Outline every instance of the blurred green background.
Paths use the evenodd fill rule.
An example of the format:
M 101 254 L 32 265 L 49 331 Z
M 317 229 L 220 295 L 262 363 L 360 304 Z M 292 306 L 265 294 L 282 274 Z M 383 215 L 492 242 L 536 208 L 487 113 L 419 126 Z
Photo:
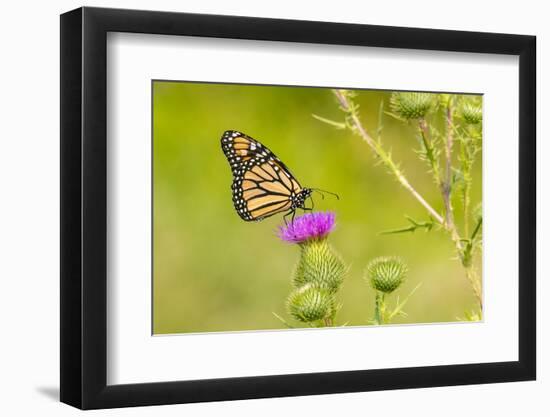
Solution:
M 420 281 L 421 286 L 404 307 L 409 316 L 395 319 L 396 323 L 453 322 L 476 304 L 471 288 L 454 254 L 453 246 L 445 233 L 417 231 L 413 234 L 379 235 L 380 231 L 408 225 L 403 215 L 427 221 L 425 210 L 376 161 L 367 145 L 347 130 L 338 130 L 313 118 L 312 113 L 335 120 L 343 120 L 343 115 L 329 89 L 153 81 L 154 213 L 153 330 L 155 334 L 285 328 L 272 312 L 290 320 L 285 307 L 286 298 L 291 291 L 291 274 L 298 257 L 298 247 L 280 241 L 276 236 L 277 227 L 282 223 L 282 216 L 277 215 L 258 223 L 242 221 L 234 210 L 231 197 L 231 172 L 220 147 L 220 137 L 225 130 L 239 130 L 262 142 L 287 164 L 302 186 L 319 188 L 339 193 L 340 199 L 315 197 L 315 210 L 334 210 L 337 215 L 337 228 L 328 239 L 350 268 L 338 297 L 343 305 L 336 322 L 364 326 L 373 316 L 374 292 L 363 280 L 364 267 L 372 258 L 383 255 L 398 255 L 405 259 L 410 269 L 407 281 L 388 301 L 392 306 L 397 294 L 404 298 Z M 426 169 L 413 150 L 417 148 L 414 129 L 390 117 L 384 117 L 382 139 L 411 182 L 437 210 L 442 211 L 441 197 Z M 357 97 L 363 123 L 370 132 L 376 132 L 380 102 L 388 104 L 391 91 L 359 91 Z M 474 177 L 473 204 L 481 199 L 481 165 L 478 161 Z

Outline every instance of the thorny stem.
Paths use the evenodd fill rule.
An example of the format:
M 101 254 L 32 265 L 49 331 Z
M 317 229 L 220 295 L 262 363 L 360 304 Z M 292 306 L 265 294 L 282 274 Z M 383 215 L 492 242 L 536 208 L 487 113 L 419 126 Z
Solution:
M 386 165 L 396 177 L 400 184 L 412 194 L 415 199 L 425 208 L 436 221 L 443 225 L 444 221 L 442 217 L 416 190 L 409 182 L 390 157 L 372 137 L 368 134 L 360 121 L 358 116 L 345 94 L 340 90 L 333 90 L 343 110 L 347 112 L 353 125 L 354 131 L 358 133 L 361 138 L 368 144 L 375 153 Z
M 470 283 L 477 299 L 481 310 L 482 308 L 482 298 L 480 280 L 474 268 L 471 264 L 464 262 L 465 252 L 465 248 L 456 227 L 452 210 L 451 197 L 451 166 L 452 162 L 453 134 L 453 108 L 450 100 L 446 110 L 446 129 L 445 152 L 446 172 L 445 179 L 440 186 L 445 208 L 445 229 L 448 230 L 456 247 L 457 253 L 465 269 L 466 276 Z
M 441 178 L 439 163 L 435 155 L 432 140 L 430 139 L 428 126 L 426 121 L 423 117 L 419 121 L 419 127 L 420 133 L 433 176 L 434 180 L 442 195 L 445 212 L 445 218 L 440 221 L 445 230 L 449 232 L 454 243 L 458 254 L 462 261 L 464 247 L 461 239 L 456 227 L 452 213 L 452 207 L 450 199 L 451 189 L 451 172 L 452 152 L 453 136 L 452 125 L 453 121 L 452 116 L 452 108 L 448 105 L 446 114 L 447 132 L 447 136 L 445 142 L 445 179 Z
M 445 221 L 448 226 L 454 225 L 454 222 L 452 210 L 452 206 L 450 201 L 451 193 L 451 174 L 452 160 L 453 138 L 453 110 L 450 100 L 446 110 L 446 118 L 447 134 L 445 144 L 445 153 L 446 171 L 445 180 L 442 184 L 442 189 L 441 189 L 444 201 L 445 209 Z
M 472 182 L 471 176 L 473 152 L 470 148 L 471 144 L 471 138 L 467 137 L 460 141 L 460 161 L 464 179 L 463 192 L 463 196 L 464 230 L 465 237 L 469 234 L 470 216 L 470 200 L 471 180 Z
M 448 105 L 446 115 L 447 136 L 445 142 L 445 160 L 446 164 L 445 179 L 441 179 L 439 164 L 434 154 L 433 145 L 430 139 L 428 126 L 426 121 L 423 117 L 419 121 L 419 128 L 423 144 L 426 150 L 426 155 L 429 161 L 434 180 L 442 195 L 445 212 L 445 218 L 440 222 L 443 226 L 450 234 L 462 262 L 463 244 L 456 227 L 452 214 L 452 208 L 450 200 L 451 182 L 451 163 L 453 138 L 452 125 L 453 121 L 452 116 L 452 109 Z
M 470 197 L 470 179 L 466 177 L 471 173 L 464 171 L 464 179 L 463 202 L 463 212 L 464 232 L 467 237 L 469 230 L 469 225 L 470 219 L 469 220 Z
M 439 163 L 435 156 L 433 145 L 429 135 L 429 131 L 427 123 L 425 119 L 421 118 L 419 121 L 419 126 L 420 134 L 424 147 L 426 151 L 426 156 L 430 164 L 430 168 L 432 172 L 436 185 L 440 188 L 442 187 L 442 181 L 440 176 L 439 167 Z

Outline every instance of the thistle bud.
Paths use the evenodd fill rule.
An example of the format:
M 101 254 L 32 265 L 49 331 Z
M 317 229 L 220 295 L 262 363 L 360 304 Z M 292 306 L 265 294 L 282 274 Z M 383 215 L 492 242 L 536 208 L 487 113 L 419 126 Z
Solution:
M 462 104 L 460 109 L 460 113 L 462 117 L 467 124 L 479 124 L 482 120 L 482 109 L 481 105 L 471 101 L 467 101 Z
M 391 110 L 399 116 L 405 119 L 417 119 L 425 117 L 428 112 L 434 104 L 434 95 L 429 93 L 409 92 L 395 92 L 391 94 L 390 105 Z
M 332 294 L 336 292 L 342 283 L 345 270 L 344 264 L 340 257 L 332 250 L 326 239 L 319 241 L 311 241 L 306 244 L 300 246 L 301 252 L 299 260 L 294 273 L 293 282 L 295 287 L 299 287 L 310 284 L 329 290 Z
M 406 265 L 400 258 L 394 257 L 380 257 L 373 260 L 368 264 L 365 279 L 370 283 L 372 287 L 378 291 L 389 294 L 398 288 L 405 279 L 408 269 Z
M 297 320 L 306 323 L 318 321 L 327 318 L 332 314 L 334 302 L 333 295 L 326 289 L 317 287 L 311 284 L 307 284 L 291 293 L 288 299 L 287 304 L 288 312 Z

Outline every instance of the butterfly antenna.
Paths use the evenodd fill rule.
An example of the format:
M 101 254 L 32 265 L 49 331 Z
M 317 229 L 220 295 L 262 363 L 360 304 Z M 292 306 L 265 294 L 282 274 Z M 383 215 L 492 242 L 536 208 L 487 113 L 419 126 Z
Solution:
M 338 200 L 340 200 L 339 195 L 335 193 L 328 191 L 315 188 L 312 188 L 312 190 L 320 193 L 323 199 L 324 199 L 324 194 L 322 193 L 326 193 L 334 196 Z

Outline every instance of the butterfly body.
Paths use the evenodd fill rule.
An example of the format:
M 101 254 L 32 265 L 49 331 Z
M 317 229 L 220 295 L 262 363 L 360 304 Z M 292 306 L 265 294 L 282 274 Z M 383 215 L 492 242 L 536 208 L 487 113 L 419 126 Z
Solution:
M 305 209 L 305 201 L 311 196 L 312 192 L 312 190 L 308 188 L 302 188 L 302 190 L 297 194 L 292 196 L 291 201 L 292 199 L 292 202 L 291 209 Z
M 304 204 L 311 195 L 312 189 L 302 187 L 283 162 L 264 145 L 252 138 L 238 131 L 228 130 L 222 136 L 221 141 L 222 149 L 231 167 L 233 175 L 232 191 L 234 207 L 241 218 L 246 221 L 259 221 L 278 213 L 294 214 L 297 209 L 309 210 Z

